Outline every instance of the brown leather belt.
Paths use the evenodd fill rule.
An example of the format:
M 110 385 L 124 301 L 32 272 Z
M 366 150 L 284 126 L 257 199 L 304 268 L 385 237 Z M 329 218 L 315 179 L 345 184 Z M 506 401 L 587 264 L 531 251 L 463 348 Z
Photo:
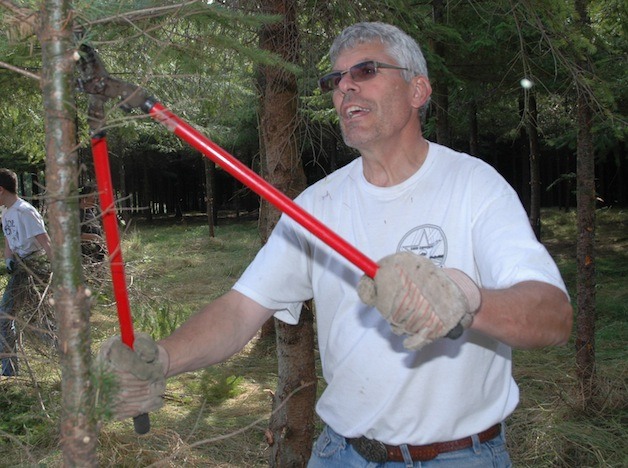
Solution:
M 405 461 L 400 446 L 391 446 L 375 440 L 369 439 L 363 436 L 359 438 L 348 438 L 347 440 L 362 457 L 369 461 L 379 463 L 384 463 L 387 461 Z M 413 461 L 428 461 L 433 459 L 442 453 L 460 450 L 473 446 L 473 438 L 470 436 L 461 439 L 445 442 L 439 442 L 420 446 L 407 445 L 409 453 Z M 496 437 L 501 433 L 501 422 L 478 434 L 479 443 L 483 443 Z

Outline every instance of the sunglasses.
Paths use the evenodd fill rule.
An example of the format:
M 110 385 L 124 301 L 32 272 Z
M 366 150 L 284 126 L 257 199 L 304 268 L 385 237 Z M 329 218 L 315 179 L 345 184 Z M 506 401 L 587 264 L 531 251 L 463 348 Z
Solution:
M 336 71 L 325 75 L 319 79 L 319 86 L 323 92 L 329 92 L 337 89 L 343 76 L 348 73 L 353 81 L 358 82 L 368 81 L 376 76 L 378 69 L 382 68 L 387 69 L 407 70 L 407 68 L 383 63 L 375 61 L 366 61 L 357 64 L 344 71 Z

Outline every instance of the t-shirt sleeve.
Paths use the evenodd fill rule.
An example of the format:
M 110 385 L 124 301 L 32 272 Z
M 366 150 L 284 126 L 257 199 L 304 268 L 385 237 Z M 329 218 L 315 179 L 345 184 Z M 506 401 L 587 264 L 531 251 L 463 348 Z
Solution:
M 478 197 L 478 209 L 473 224 L 473 235 L 474 255 L 482 286 L 488 288 L 507 288 L 519 282 L 535 280 L 548 283 L 558 287 L 567 294 L 566 288 L 556 264 L 543 244 L 538 241 L 531 227 L 526 213 L 516 193 L 500 176 L 496 177 L 486 173 L 476 178 L 473 191 Z
M 285 215 L 283 215 L 266 243 L 261 249 L 236 283 L 233 288 L 265 307 L 276 310 L 275 317 L 287 323 L 294 324 L 298 322 L 303 302 L 312 298 L 310 249 L 307 239 L 302 230 L 297 224 Z

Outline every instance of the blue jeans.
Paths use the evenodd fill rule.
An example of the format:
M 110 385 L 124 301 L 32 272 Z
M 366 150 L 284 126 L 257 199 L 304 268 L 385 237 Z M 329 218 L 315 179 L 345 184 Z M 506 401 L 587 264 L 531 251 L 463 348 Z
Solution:
M 382 464 L 365 460 L 345 439 L 327 426 L 316 441 L 307 468 L 449 468 L 471 468 L 475 467 L 480 468 L 492 467 L 497 468 L 508 468 L 512 466 L 505 442 L 505 427 L 502 423 L 502 430 L 500 435 L 484 443 L 480 443 L 477 436 L 473 436 L 474 443 L 472 447 L 456 451 L 443 453 L 432 460 L 421 462 L 413 462 L 409 459 L 405 462 L 387 462 Z M 404 451 L 404 445 L 400 447 Z
M 0 353 L 2 365 L 2 376 L 12 376 L 17 374 L 18 370 L 18 365 L 16 351 L 16 331 L 14 321 L 12 317 L 15 301 L 15 296 L 16 292 L 19 287 L 19 277 L 15 273 L 10 275 L 0 304 Z

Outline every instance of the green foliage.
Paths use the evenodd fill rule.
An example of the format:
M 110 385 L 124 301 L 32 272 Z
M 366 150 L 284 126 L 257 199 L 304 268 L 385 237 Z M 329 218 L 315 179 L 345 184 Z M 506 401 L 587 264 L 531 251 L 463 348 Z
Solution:
M 102 421 L 111 419 L 113 415 L 112 409 L 118 385 L 112 373 L 103 366 L 95 359 L 93 363 L 91 375 L 90 374 L 91 382 L 95 390 L 95 399 L 92 409 L 91 417 L 95 421 Z
M 256 98 L 252 78 L 254 62 L 288 67 L 279 57 L 252 46 L 258 26 L 279 20 L 276 16 L 254 15 L 211 3 L 197 2 L 184 5 L 150 1 L 125 1 L 121 2 L 76 2 L 77 23 L 87 30 L 81 41 L 90 42 L 97 47 L 110 73 L 124 80 L 144 86 L 176 113 L 222 143 L 235 145 L 246 134 L 246 144 L 257 140 L 257 136 L 239 130 L 250 127 L 250 112 L 244 114 L 245 126 L 237 117 L 241 109 L 256 109 Z M 2 97 L 3 105 L 0 123 L 0 155 L 6 155 L 11 167 L 20 169 L 15 159 L 42 161 L 44 154 L 43 125 L 41 121 L 41 96 L 35 85 L 26 96 L 15 95 Z M 108 114 L 109 144 L 111 153 L 126 158 L 139 150 L 171 153 L 189 150 L 186 145 L 158 125 L 145 119 L 130 118 L 110 107 Z M 11 65 L 22 68 L 39 67 L 40 59 L 37 49 L 29 49 L 25 42 L 9 43 L 0 39 L 0 50 L 5 51 Z M 2 87 L 2 94 L 27 79 L 1 68 L 0 80 L 7 79 L 7 86 Z M 77 99 L 80 122 L 85 125 L 86 102 L 80 95 Z M 83 147 L 88 143 L 85 131 L 81 129 Z
M 148 332 L 156 341 L 170 335 L 180 325 L 189 317 L 190 312 L 167 303 L 165 304 L 153 304 L 147 308 L 145 304 L 135 309 L 135 322 L 138 329 Z
M 596 355 L 597 377 L 600 388 L 595 404 L 588 408 L 582 407 L 575 371 L 573 342 L 564 347 L 555 347 L 538 350 L 514 350 L 513 355 L 514 374 L 521 391 L 521 403 L 508 423 L 508 440 L 514 466 L 558 466 L 562 467 L 583 466 L 625 466 L 627 445 L 626 422 L 626 352 L 628 340 L 628 329 L 626 322 L 628 291 L 628 257 L 625 253 L 628 246 L 626 211 L 603 209 L 597 211 L 596 287 Z M 576 306 L 576 260 L 575 255 L 576 213 L 545 210 L 542 219 L 542 233 L 544 242 L 557 262 Z
M 211 368 L 203 371 L 198 383 L 198 392 L 208 404 L 214 406 L 222 404 L 227 400 L 239 396 L 243 391 L 241 385 L 244 380 L 241 376 L 226 375 L 218 368 Z
M 4 93 L 2 100 L 3 104 L 0 108 L 0 164 L 13 168 L 17 171 L 30 169 L 31 165 L 43 161 L 45 153 L 44 140 L 44 126 L 41 99 L 38 91 L 26 78 L 14 79 L 10 85 L 5 73 L 0 73 L 5 79 L 0 81 L 13 88 L 10 94 Z M 3 85 L 2 89 L 7 89 Z
M 520 2 L 505 1 L 445 3 L 444 17 L 436 23 L 431 4 L 397 0 L 381 2 L 322 2 L 304 0 L 299 3 L 300 62 L 296 67 L 257 47 L 257 29 L 280 20 L 276 17 L 217 2 L 187 3 L 128 0 L 120 2 L 75 2 L 76 22 L 87 30 L 83 40 L 95 45 L 113 75 L 145 87 L 164 104 L 236 156 L 251 159 L 258 151 L 257 118 L 258 93 L 257 70 L 259 65 L 280 65 L 298 75 L 302 115 L 307 128 L 303 133 L 303 147 L 323 155 L 331 139 L 338 140 L 337 121 L 329 99 L 316 91 L 316 78 L 330 67 L 325 57 L 331 41 L 344 26 L 363 19 L 394 22 L 418 39 L 424 50 L 434 80 L 449 83 L 449 117 L 454 137 L 464 151 L 468 132 L 468 106 L 472 101 L 480 104 L 480 140 L 488 142 L 511 141 L 519 130 L 519 81 L 524 75 L 534 79 L 543 147 L 575 148 L 572 102 L 574 83 L 591 95 L 597 107 L 594 125 L 596 150 L 601 157 L 611 154 L 626 138 L 625 112 L 626 92 L 626 7 L 620 0 L 595 0 L 590 3 L 591 31 L 581 30 L 571 2 L 531 0 Z M 44 159 L 44 135 L 40 91 L 36 81 L 0 68 L 0 159 L 19 170 Z M 149 119 L 126 115 L 108 106 L 109 143 L 112 154 L 124 161 L 139 153 L 181 154 L 190 151 L 188 146 Z M 39 74 L 40 56 L 35 36 L 15 34 L 0 39 L 0 55 L 8 64 Z M 78 95 L 80 145 L 86 148 L 88 140 L 85 128 L 86 100 Z M 585 74 L 579 69 L 578 59 L 590 62 L 593 73 Z M 9 30 L 11 14 L 0 8 L 1 20 Z M 23 1 L 18 4 L 35 9 L 38 3 Z M 445 46 L 442 52 L 433 48 L 433 43 Z
M 15 379 L 4 379 L 0 388 L 0 405 L 2 409 L 0 413 L 0 447 L 5 450 L 12 446 L 22 447 L 37 446 L 50 449 L 56 445 L 55 429 L 57 424 L 50 414 L 50 408 L 56 408 L 57 406 L 53 399 L 58 397 L 58 389 L 45 384 L 41 389 L 16 384 Z M 42 411 L 42 403 L 48 407 L 48 411 Z M 39 399 L 44 395 L 44 400 Z

